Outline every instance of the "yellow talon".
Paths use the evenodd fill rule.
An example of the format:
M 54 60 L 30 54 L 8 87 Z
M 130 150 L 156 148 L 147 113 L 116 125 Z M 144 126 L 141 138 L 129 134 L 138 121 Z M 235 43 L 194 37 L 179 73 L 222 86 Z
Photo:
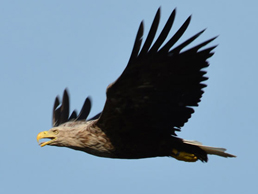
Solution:
M 185 152 L 181 152 L 175 149 L 173 149 L 172 152 L 171 156 L 177 159 L 178 160 L 189 162 L 193 162 L 197 161 L 198 158 L 194 155 L 195 154 Z

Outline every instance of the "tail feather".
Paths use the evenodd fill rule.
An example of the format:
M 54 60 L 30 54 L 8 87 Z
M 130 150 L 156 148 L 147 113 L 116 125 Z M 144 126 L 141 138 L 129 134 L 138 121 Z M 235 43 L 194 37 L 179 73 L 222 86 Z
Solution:
M 196 141 L 187 140 L 183 140 L 183 142 L 190 145 L 194 145 L 197 146 L 203 150 L 208 154 L 221 156 L 224 157 L 236 157 L 236 156 L 225 152 L 226 150 L 225 148 L 221 148 L 208 146 L 202 145 L 200 142 Z

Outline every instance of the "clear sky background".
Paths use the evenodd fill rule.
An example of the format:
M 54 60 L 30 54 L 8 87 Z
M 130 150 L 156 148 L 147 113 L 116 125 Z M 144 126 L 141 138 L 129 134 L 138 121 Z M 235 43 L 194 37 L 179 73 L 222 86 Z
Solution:
M 258 154 L 257 155 L 258 97 L 257 87 L 258 79 L 258 54 L 257 46 L 258 22 L 257 1 L 223 0 L 212 1 L 202 0 L 164 0 L 154 1 L 146 0 L 138 1 L 105 0 L 87 1 L 83 0 L 71 1 L 63 0 L 39 1 L 1 0 L 0 5 L 0 86 L 1 90 L 0 103 L 1 132 L 0 149 L 0 193 L 50 194 L 55 193 L 112 193 L 135 194 L 206 193 L 212 194 L 223 193 L 232 193 L 237 194 L 257 192 Z M 180 162 L 172 158 L 156 158 L 136 160 L 123 160 L 99 158 L 85 153 L 68 149 L 47 146 L 41 149 L 36 142 L 36 136 L 39 132 L 51 128 L 52 106 L 56 95 L 62 95 L 64 89 L 68 87 L 71 98 L 71 109 L 80 109 L 86 97 L 90 95 L 93 100 L 92 116 L 102 110 L 105 100 L 105 88 L 118 77 L 127 64 L 140 22 L 144 19 L 145 29 L 145 38 L 159 5 L 162 6 L 160 28 L 162 28 L 173 9 L 177 6 L 177 15 L 171 35 L 176 31 L 189 15 L 193 15 L 191 24 L 180 42 L 186 39 L 205 28 L 206 32 L 194 42 L 192 46 L 217 35 L 220 35 L 210 46 L 220 44 L 215 50 L 215 55 L 209 60 L 211 65 L 207 70 L 209 78 L 202 101 L 194 114 L 178 135 L 187 139 L 197 140 L 207 145 L 227 148 L 229 153 L 236 154 L 238 158 L 228 159 L 210 155 L 208 163 L 197 162 L 193 163 Z

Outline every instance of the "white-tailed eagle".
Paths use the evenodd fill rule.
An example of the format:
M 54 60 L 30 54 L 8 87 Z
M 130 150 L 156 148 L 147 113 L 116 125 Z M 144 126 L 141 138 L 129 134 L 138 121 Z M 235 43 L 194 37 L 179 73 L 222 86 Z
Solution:
M 143 21 L 140 25 L 129 61 L 125 69 L 117 80 L 108 86 L 106 93 L 107 98 L 103 111 L 91 119 L 86 120 L 91 108 L 91 101 L 87 97 L 79 115 L 74 110 L 69 117 L 69 96 L 65 89 L 61 105 L 58 96 L 55 101 L 53 111 L 53 127 L 48 131 L 39 132 L 37 140 L 45 138 L 51 139 L 48 141 L 40 143 L 41 147 L 48 145 L 66 147 L 86 152 L 97 156 L 113 158 L 128 159 L 134 159 L 163 156 L 170 156 L 182 161 L 194 162 L 198 160 L 205 162 L 208 160 L 207 155 L 212 154 L 224 157 L 236 157 L 233 155 L 226 153 L 224 148 L 218 148 L 201 145 L 199 142 L 185 140 L 177 137 L 176 133 L 188 120 L 194 112 L 193 107 L 197 107 L 203 93 L 203 88 L 207 86 L 203 82 L 208 79 L 205 75 L 206 73 L 203 69 L 209 66 L 207 59 L 213 55 L 212 51 L 215 47 L 203 48 L 217 37 L 212 38 L 189 49 L 183 49 L 204 32 L 204 30 L 196 34 L 177 46 L 174 46 L 186 30 L 190 22 L 190 16 L 172 37 L 165 41 L 174 22 L 176 10 L 172 12 L 168 20 L 157 39 L 153 41 L 157 30 L 160 18 L 160 9 L 158 9 L 147 37 L 142 47 L 141 46 L 143 33 Z

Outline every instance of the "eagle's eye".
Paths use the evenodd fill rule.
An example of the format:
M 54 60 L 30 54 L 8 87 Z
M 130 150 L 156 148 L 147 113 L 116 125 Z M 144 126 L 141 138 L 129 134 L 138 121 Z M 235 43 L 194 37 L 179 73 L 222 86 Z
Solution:
M 56 135 L 60 132 L 56 129 L 55 128 L 52 132 Z

